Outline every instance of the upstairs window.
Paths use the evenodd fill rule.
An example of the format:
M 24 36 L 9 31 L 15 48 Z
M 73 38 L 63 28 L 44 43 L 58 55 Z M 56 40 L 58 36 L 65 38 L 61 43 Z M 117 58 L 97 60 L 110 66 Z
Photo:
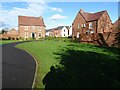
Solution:
M 25 30 L 28 30 L 28 26 L 25 26 Z
M 86 24 L 83 24 L 84 29 L 86 26 Z
M 35 26 L 32 26 L 33 31 L 35 28 Z
M 39 31 L 41 28 L 40 26 L 37 27 Z
M 83 27 L 83 24 L 81 24 L 81 27 Z
M 80 28 L 80 24 L 78 24 L 78 30 Z
M 92 29 L 92 22 L 90 22 L 89 25 L 89 29 Z

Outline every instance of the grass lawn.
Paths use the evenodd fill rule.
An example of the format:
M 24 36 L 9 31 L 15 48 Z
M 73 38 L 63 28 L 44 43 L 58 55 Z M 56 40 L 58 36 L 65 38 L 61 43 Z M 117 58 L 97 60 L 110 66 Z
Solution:
M 101 47 L 94 45 L 82 44 L 67 42 L 51 40 L 43 40 L 45 41 L 29 42 L 17 45 L 16 47 L 21 49 L 25 50 L 31 54 L 36 58 L 38 65 L 37 71 L 37 75 L 34 88 L 55 87 L 73 87 L 71 88 L 80 87 L 120 87 L 120 80 L 119 75 L 120 65 L 119 56 L 118 52 L 119 52 L 118 48 L 102 47 Z M 45 84 L 46 84 L 46 86 L 42 85 Z
M 19 42 L 19 40 L 0 40 L 0 44 L 6 44 L 15 42 Z

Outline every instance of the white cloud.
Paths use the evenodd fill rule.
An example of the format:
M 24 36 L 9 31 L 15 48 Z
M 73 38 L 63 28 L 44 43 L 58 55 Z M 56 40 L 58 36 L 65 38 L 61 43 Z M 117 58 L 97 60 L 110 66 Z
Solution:
M 15 7 L 11 10 L 6 10 L 2 8 L 2 10 L 0 10 L 0 20 L 4 21 L 5 24 L 9 24 L 14 27 L 16 27 L 18 24 L 18 15 L 34 16 L 39 16 L 46 12 L 47 8 L 47 4 L 44 2 L 45 3 L 41 2 L 37 3 L 30 2 L 32 3 L 29 2 L 27 3 L 26 4 L 27 7 L 25 8 L 19 8 Z
M 51 10 L 59 12 L 63 12 L 64 11 L 60 8 L 59 8 L 53 7 L 55 8 L 51 8 Z
M 59 20 L 69 18 L 67 16 L 63 16 L 59 14 L 57 14 L 52 16 L 51 15 L 50 20 Z
M 65 26 L 63 25 L 65 24 L 61 23 L 56 26 Z

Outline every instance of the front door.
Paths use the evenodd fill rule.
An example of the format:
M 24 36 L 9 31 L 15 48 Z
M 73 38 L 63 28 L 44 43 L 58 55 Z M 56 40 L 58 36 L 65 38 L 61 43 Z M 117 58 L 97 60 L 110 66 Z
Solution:
M 32 36 L 32 38 L 35 38 L 35 33 L 33 31 Z

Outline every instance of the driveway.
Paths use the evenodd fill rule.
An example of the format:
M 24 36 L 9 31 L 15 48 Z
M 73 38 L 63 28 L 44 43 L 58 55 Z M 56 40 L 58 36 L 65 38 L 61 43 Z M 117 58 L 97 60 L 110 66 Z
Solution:
M 16 42 L 18 43 L 14 43 L 3 45 L 2 46 L 2 88 L 32 88 L 32 86 L 34 78 L 35 73 L 36 65 L 34 58 L 24 51 L 19 49 L 15 48 L 15 44 L 16 45 L 20 43 L 23 43 L 21 42 Z

